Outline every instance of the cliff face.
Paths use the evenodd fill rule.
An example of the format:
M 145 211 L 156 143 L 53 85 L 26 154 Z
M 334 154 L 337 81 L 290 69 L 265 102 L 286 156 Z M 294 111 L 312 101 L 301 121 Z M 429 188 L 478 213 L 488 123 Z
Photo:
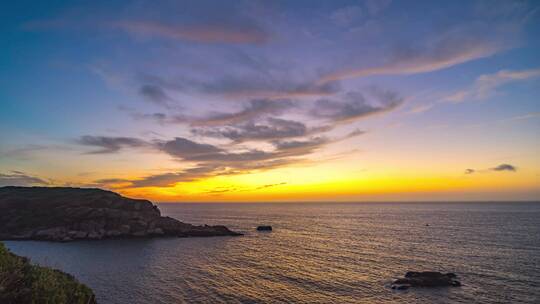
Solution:
M 78 239 L 97 239 L 127 237 L 140 237 L 173 236 L 183 237 L 196 236 L 212 236 L 241 235 L 223 226 L 196 226 L 184 223 L 169 217 L 162 217 L 158 208 L 149 201 L 126 198 L 116 193 L 99 189 L 92 189 L 57 187 L 1 187 L 0 192 L 0 240 L 15 239 L 25 239 L 59 241 L 70 241 Z

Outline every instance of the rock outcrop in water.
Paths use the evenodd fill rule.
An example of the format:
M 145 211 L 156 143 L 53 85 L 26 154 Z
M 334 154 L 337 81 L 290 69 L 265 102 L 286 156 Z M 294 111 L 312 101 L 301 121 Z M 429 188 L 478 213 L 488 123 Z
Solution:
M 392 289 L 406 289 L 410 287 L 458 287 L 462 284 L 457 280 L 457 276 L 453 273 L 447 273 L 445 274 L 438 272 L 425 271 L 427 272 L 407 272 L 404 278 L 396 279 L 392 284 Z
M 173 218 L 161 216 L 159 209 L 148 200 L 130 199 L 113 192 L 97 189 L 72 188 L 64 187 L 15 187 L 9 186 L 0 188 L 0 240 L 31 240 L 68 241 L 84 239 L 97 239 L 131 237 L 148 237 L 171 236 L 182 237 L 201 236 L 234 236 L 242 234 L 234 232 L 223 226 L 197 226 L 181 222 Z

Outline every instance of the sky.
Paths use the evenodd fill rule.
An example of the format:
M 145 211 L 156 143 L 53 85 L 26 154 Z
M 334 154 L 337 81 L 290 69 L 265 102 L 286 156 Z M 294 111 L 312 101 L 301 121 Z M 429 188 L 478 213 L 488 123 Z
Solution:
M 534 1 L 394 1 L 389 0 L 327 1 L 50 1 L 3 2 L 0 16 L 0 185 L 97 187 L 112 190 L 128 196 L 164 202 L 367 201 L 511 201 L 540 200 L 540 2 Z

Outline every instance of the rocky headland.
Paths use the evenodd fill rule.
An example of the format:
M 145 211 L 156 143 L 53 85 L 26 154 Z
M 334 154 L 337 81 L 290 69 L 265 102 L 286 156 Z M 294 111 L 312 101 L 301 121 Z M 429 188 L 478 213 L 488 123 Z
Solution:
M 197 237 L 220 236 L 236 236 L 241 234 L 230 230 L 224 226 L 198 226 L 184 223 L 170 217 L 161 216 L 160 210 L 148 200 L 126 198 L 116 193 L 99 189 L 60 187 L 17 187 L 9 186 L 0 188 L 0 240 L 29 240 L 68 241 L 88 239 L 96 240 L 111 238 L 146 237 Z

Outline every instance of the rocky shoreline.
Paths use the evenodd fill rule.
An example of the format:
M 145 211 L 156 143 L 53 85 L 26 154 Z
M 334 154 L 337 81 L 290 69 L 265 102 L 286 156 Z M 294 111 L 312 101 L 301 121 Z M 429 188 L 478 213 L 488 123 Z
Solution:
M 38 240 L 53 241 L 96 240 L 112 238 L 171 237 L 237 236 L 242 234 L 230 230 L 224 226 L 198 226 L 184 223 L 172 218 L 161 216 L 160 210 L 148 200 L 132 199 L 124 197 L 114 192 L 91 188 L 49 187 L 17 187 L 9 186 L 0 188 L 0 240 Z

